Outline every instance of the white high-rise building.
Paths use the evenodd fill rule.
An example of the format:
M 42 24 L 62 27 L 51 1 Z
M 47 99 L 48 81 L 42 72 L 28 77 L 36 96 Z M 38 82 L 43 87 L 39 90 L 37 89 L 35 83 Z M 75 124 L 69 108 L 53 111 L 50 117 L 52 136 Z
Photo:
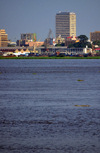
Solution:
M 60 34 L 62 38 L 64 38 L 72 36 L 76 36 L 76 14 L 72 12 L 60 12 L 56 14 L 56 39 Z

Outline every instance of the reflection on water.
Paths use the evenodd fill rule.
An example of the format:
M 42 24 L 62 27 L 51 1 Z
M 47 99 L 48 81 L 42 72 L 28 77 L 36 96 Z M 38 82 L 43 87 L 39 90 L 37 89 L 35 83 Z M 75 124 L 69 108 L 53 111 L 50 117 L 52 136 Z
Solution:
M 79 153 L 99 153 L 100 151 L 100 86 L 100 60 L 47 60 L 0 60 L 0 152 L 5 153 L 23 153 L 27 152 L 32 153 Z M 84 81 L 77 81 L 82 80 Z

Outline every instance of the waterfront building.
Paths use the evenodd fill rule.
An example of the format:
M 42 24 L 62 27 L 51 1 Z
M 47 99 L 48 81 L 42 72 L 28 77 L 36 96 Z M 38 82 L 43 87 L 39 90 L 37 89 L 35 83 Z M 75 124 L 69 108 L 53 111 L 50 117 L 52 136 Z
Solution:
M 32 54 L 32 56 L 38 54 L 43 56 L 46 55 L 56 55 L 56 53 L 62 54 L 65 55 L 70 55 L 68 56 L 72 55 L 70 56 L 74 55 L 72 56 L 82 55 L 82 56 L 86 54 L 92 53 L 92 49 L 90 48 L 69 48 L 66 46 L 61 47 L 60 45 L 59 47 L 53 46 L 49 46 L 47 51 L 46 48 L 43 46 L 39 46 L 41 47 L 32 48 L 34 47 L 0 47 L 0 52 L 1 50 L 0 54 L 3 54 L 3 56 L 8 56 L 10 55 L 21 56 L 21 55 L 25 56 L 29 55 L 30 56 L 29 54 Z M 99 47 L 98 52 L 100 49 Z
M 94 32 L 90 32 L 90 41 L 95 41 L 99 40 L 100 42 L 100 31 L 96 31 Z
M 72 36 L 76 36 L 76 14 L 72 12 L 60 12 L 56 14 L 56 36 L 57 38 L 60 34 L 62 38 L 64 38 Z
M 33 49 L 33 47 L 21 47 L 15 46 L 17 47 L 0 47 L 0 54 L 3 56 L 15 56 L 13 55 L 18 56 L 28 56 L 28 54 L 33 53 L 35 52 Z M 36 53 L 37 53 L 38 52 L 36 52 Z
M 90 48 L 69 48 L 66 46 L 60 47 L 62 46 L 57 47 L 55 46 L 51 47 L 49 46 L 47 51 L 46 52 L 45 47 L 41 46 L 42 47 L 38 47 L 37 49 L 40 54 L 41 52 L 41 55 L 55 55 L 57 53 L 65 55 L 70 55 L 68 56 L 72 55 L 75 56 L 82 55 L 82 56 L 86 54 L 92 53 L 92 49 Z
M 8 34 L 6 34 L 5 29 L 0 29 L 0 47 L 7 47 L 8 45 Z

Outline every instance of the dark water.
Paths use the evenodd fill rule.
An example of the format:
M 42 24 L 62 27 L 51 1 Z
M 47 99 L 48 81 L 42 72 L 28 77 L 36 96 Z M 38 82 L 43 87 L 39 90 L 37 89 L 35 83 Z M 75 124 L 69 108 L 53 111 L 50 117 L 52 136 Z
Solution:
M 100 60 L 35 60 L 30 60 L 0 60 L 0 153 L 100 153 Z M 84 81 L 76 81 L 80 79 Z M 85 105 L 85 107 L 81 107 L 81 105 Z M 79 105 L 80 107 L 74 106 Z

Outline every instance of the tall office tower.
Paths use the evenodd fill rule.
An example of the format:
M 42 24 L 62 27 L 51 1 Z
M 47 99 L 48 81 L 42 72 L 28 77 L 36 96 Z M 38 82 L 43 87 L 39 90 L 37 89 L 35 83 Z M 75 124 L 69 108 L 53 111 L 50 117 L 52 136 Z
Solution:
M 8 45 L 8 34 L 6 34 L 5 29 L 0 29 L 0 47 L 7 47 Z
M 71 12 L 60 12 L 56 14 L 56 39 L 60 34 L 62 38 L 64 38 L 72 36 L 76 36 L 76 14 Z

